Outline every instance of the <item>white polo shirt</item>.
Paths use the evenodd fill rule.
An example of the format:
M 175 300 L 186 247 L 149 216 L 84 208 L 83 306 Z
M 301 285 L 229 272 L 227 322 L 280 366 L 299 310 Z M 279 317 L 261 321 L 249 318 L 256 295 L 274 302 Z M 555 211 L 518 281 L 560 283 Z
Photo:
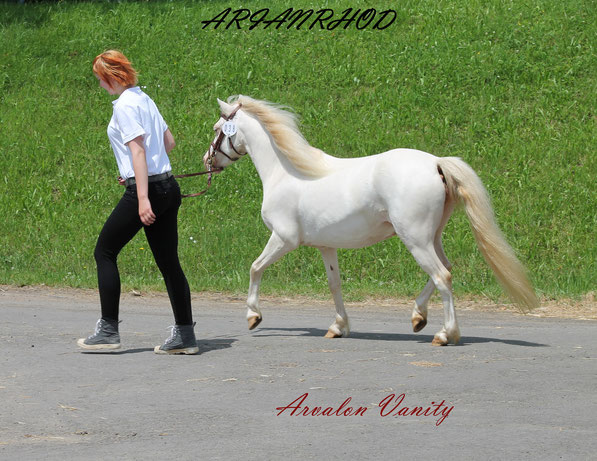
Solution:
M 113 101 L 113 114 L 107 129 L 108 137 L 115 155 L 121 178 L 126 179 L 135 176 L 132 160 L 132 154 L 127 143 L 139 136 L 143 136 L 144 145 L 149 176 L 171 171 L 171 167 L 164 143 L 164 133 L 168 127 L 153 100 L 137 87 L 133 87 L 124 91 L 117 100 Z

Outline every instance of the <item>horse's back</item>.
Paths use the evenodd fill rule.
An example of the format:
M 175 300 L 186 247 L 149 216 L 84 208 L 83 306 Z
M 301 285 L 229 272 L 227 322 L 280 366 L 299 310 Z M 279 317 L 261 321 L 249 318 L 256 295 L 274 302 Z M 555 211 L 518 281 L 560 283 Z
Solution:
M 303 235 L 301 239 L 303 244 L 350 248 L 356 248 L 373 244 L 394 234 L 396 227 L 400 228 L 410 221 L 416 221 L 423 225 L 435 226 L 443 211 L 444 197 L 443 183 L 437 169 L 437 158 L 424 152 L 410 149 L 397 149 L 373 156 L 348 159 L 338 159 L 336 171 L 326 177 L 305 184 L 298 203 L 297 215 Z
M 411 173 L 414 171 L 422 171 L 422 168 L 432 169 L 436 168 L 438 158 L 431 154 L 420 150 L 404 148 L 397 148 L 372 156 L 371 158 L 377 157 L 379 162 L 385 167 L 391 168 L 399 171 Z
M 394 149 L 389 151 L 370 156 L 354 158 L 334 158 L 333 169 L 336 171 L 322 181 L 321 187 L 333 196 L 338 192 L 351 195 L 355 201 L 366 207 L 368 202 L 371 206 L 378 206 L 380 201 L 387 203 L 388 207 L 399 199 L 403 202 L 418 202 L 431 200 L 443 203 L 445 196 L 445 191 L 442 179 L 438 171 L 438 157 L 423 151 L 412 149 Z

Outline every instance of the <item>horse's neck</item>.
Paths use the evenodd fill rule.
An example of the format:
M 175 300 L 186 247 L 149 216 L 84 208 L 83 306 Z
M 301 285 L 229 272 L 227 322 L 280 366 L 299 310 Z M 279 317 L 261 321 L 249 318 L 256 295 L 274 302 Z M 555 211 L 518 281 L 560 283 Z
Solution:
M 292 173 L 296 171 L 289 161 L 277 148 L 268 134 L 259 123 L 255 123 L 251 136 L 245 136 L 247 139 L 247 149 L 250 156 L 265 188 L 272 184 L 278 183 L 281 179 L 297 177 Z

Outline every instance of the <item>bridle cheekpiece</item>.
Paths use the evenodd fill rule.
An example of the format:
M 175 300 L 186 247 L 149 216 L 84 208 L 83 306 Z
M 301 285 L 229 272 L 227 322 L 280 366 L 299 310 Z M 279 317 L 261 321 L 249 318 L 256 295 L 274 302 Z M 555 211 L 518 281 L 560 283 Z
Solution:
M 219 152 L 232 162 L 236 161 L 246 154 L 239 153 L 233 144 L 231 139 L 236 133 L 236 127 L 233 123 L 229 125 L 228 130 L 223 130 L 224 126 L 221 128 L 217 138 L 210 145 L 207 163 L 208 172 L 212 170 L 213 161 Z M 229 147 L 236 153 L 238 157 L 233 158 L 221 150 L 221 146 L 224 139 L 227 139 Z M 240 102 L 228 116 L 221 114 L 221 118 L 230 123 L 242 106 Z

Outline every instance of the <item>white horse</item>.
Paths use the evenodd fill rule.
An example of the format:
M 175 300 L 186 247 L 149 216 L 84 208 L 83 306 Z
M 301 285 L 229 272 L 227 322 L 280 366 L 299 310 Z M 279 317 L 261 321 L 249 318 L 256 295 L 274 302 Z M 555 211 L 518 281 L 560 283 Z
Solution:
M 343 303 L 337 253 L 337 248 L 362 248 L 396 235 L 402 240 L 417 262 L 430 278 L 420 295 L 416 299 L 412 317 L 413 331 L 419 332 L 427 323 L 427 304 L 435 288 L 440 292 L 444 310 L 444 326 L 434 337 L 432 345 L 457 344 L 460 338 L 451 289 L 451 265 L 444 253 L 441 240 L 442 231 L 457 203 L 463 203 L 479 247 L 489 265 L 514 302 L 529 308 L 537 307 L 538 301 L 521 264 L 497 227 L 487 193 L 478 176 L 465 162 L 455 157 L 440 158 L 418 150 L 398 149 L 363 158 L 337 158 L 309 145 L 299 131 L 293 114 L 273 104 L 240 95 L 226 103 L 218 100 L 222 116 L 214 126 L 216 137 L 203 160 L 208 168 L 224 168 L 248 153 L 263 183 L 262 218 L 272 234 L 262 253 L 251 266 L 247 317 L 251 331 L 262 321 L 262 314 L 258 306 L 259 288 L 264 270 L 287 253 L 302 245 L 318 248 L 322 255 L 337 314 L 325 337 L 345 337 L 349 335 L 349 321 Z

